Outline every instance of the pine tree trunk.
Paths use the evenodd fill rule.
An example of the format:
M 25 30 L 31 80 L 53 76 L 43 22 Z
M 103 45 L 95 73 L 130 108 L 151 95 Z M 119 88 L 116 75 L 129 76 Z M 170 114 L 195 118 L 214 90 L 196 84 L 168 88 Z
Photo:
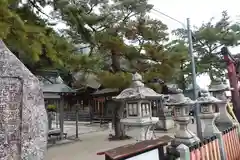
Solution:
M 118 53 L 114 50 L 112 50 L 111 53 L 112 53 L 111 58 L 112 62 L 112 66 L 113 70 L 115 73 L 121 71 L 120 62 L 120 54 Z
M 120 121 L 123 117 L 124 119 L 124 103 L 117 103 L 114 110 L 113 121 L 115 134 L 114 138 L 117 139 L 124 139 L 126 137 L 124 125 L 121 124 Z
M 114 138 L 117 139 L 124 139 L 125 137 L 125 132 L 124 125 L 121 124 L 120 121 L 123 117 L 124 113 L 124 103 L 117 103 L 115 109 L 114 108 L 113 122 L 114 126 L 115 134 Z M 111 51 L 112 68 L 115 74 L 116 73 L 121 71 L 120 62 L 120 54 L 116 51 L 113 49 Z

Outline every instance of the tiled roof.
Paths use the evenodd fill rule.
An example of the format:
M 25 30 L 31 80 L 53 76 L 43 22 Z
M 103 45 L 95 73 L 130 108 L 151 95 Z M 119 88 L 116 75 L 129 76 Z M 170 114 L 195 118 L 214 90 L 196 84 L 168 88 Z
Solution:
M 75 90 L 64 84 L 46 84 L 42 86 L 42 89 L 44 93 L 72 93 L 76 92 Z

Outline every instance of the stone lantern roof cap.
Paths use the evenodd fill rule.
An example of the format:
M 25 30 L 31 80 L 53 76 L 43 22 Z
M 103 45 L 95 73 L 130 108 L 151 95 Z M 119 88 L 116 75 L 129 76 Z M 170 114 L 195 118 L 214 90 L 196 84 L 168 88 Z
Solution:
M 185 97 L 181 90 L 178 90 L 179 92 L 180 93 L 176 94 L 169 95 L 169 99 L 165 102 L 166 105 L 171 106 L 187 105 L 193 105 L 195 102 L 190 99 L 189 97 Z
M 155 99 L 163 97 L 163 95 L 161 94 L 159 94 L 152 89 L 144 86 L 144 84 L 142 82 L 143 80 L 141 75 L 137 73 L 136 73 L 132 75 L 132 83 L 131 87 L 124 90 L 117 96 L 112 98 L 115 100 L 133 100 L 150 99 Z
M 224 91 L 234 90 L 232 89 L 234 88 L 231 88 L 227 85 L 223 83 L 220 79 L 214 79 L 216 80 L 212 81 L 209 87 L 209 90 L 207 91 L 211 92 Z
M 225 102 L 214 97 L 209 94 L 208 94 L 202 97 L 197 98 L 196 102 L 200 104 L 213 104 L 216 103 L 214 104 L 223 103 Z

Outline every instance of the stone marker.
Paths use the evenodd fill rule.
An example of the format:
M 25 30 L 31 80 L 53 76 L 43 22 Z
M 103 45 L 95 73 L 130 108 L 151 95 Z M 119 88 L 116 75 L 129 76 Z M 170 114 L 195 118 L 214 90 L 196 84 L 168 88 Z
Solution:
M 13 53 L 6 47 L 4 43 L 0 39 L 0 160 L 43 160 L 45 156 L 46 149 L 47 143 L 47 137 L 48 127 L 47 116 L 44 104 L 43 94 L 39 85 L 38 79 L 23 65 L 21 61 L 17 59 Z

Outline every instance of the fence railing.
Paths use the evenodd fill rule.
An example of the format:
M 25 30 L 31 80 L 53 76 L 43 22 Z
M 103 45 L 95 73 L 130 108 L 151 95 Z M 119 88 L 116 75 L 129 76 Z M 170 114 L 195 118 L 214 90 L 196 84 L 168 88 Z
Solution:
M 239 160 L 240 158 L 240 137 L 239 126 L 237 125 L 225 130 L 221 133 L 221 132 L 217 133 L 211 137 L 205 139 L 199 143 L 193 145 L 189 147 L 186 146 L 182 144 L 181 145 L 177 147 L 177 149 L 180 154 L 180 160 Z
M 235 126 L 233 127 L 232 127 L 224 131 L 223 131 L 222 135 L 223 133 L 223 142 L 226 155 L 227 160 L 231 160 L 240 159 L 240 145 L 238 131 L 239 128 Z
M 193 160 L 204 160 L 202 159 L 211 160 L 221 160 L 220 153 L 220 149 L 218 140 L 217 136 L 213 136 L 201 142 L 192 146 L 189 148 L 190 154 L 190 159 Z
M 81 121 L 90 121 L 91 117 L 89 112 L 85 111 L 81 111 L 81 113 L 79 110 L 78 116 L 78 120 Z M 76 113 L 74 112 L 65 112 L 64 115 L 64 120 L 66 120 L 75 121 L 76 119 Z

